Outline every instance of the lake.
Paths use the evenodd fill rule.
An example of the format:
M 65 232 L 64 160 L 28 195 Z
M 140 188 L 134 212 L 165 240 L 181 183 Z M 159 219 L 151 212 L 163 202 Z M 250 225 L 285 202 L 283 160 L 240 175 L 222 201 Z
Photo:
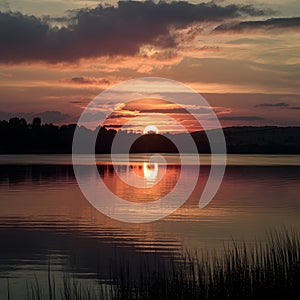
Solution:
M 167 217 L 157 221 L 143 224 L 132 224 L 113 220 L 95 209 L 83 195 L 76 181 L 70 156 L 66 155 L 17 155 L 2 155 L 0 161 L 0 296 L 6 293 L 8 281 L 13 293 L 13 299 L 22 299 L 28 285 L 38 277 L 42 284 L 46 284 L 48 267 L 57 279 L 63 278 L 65 274 L 71 273 L 84 284 L 94 282 L 100 279 L 109 279 L 113 270 L 124 260 L 128 263 L 133 272 L 137 271 L 139 261 L 143 258 L 164 260 L 171 256 L 175 256 L 183 250 L 222 251 L 225 245 L 233 240 L 252 243 L 257 239 L 264 239 L 267 231 L 275 228 L 280 229 L 284 226 L 288 228 L 300 228 L 300 156 L 277 155 L 228 155 L 228 163 L 222 184 L 213 200 L 203 209 L 199 208 L 198 203 L 210 170 L 208 155 L 201 156 L 201 168 L 195 189 L 183 206 Z M 99 174 L 111 191 L 128 201 L 139 202 L 155 201 L 168 193 L 174 186 L 181 171 L 187 181 L 196 173 L 192 158 L 187 168 L 182 169 L 175 156 L 169 155 L 165 166 L 158 164 L 148 164 L 148 155 L 133 155 L 130 163 L 121 162 L 114 168 L 106 155 L 97 155 L 96 160 Z M 126 177 L 137 174 L 150 186 L 137 194 L 132 189 L 118 178 L 116 168 L 118 173 Z M 158 184 L 153 186 L 163 169 L 165 173 Z M 86 177 L 90 176 L 87 160 Z

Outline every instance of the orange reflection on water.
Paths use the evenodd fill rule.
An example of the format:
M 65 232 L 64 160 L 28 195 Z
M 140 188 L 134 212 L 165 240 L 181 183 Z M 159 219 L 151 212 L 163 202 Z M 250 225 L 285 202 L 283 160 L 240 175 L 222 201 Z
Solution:
M 146 162 L 144 162 L 143 165 L 143 169 L 144 179 L 145 177 L 146 181 L 155 182 L 157 178 L 158 174 L 158 163 L 151 164 Z
M 276 226 L 281 224 L 299 226 L 300 205 L 298 200 L 300 167 L 228 167 L 220 190 L 208 206 L 203 209 L 199 209 L 198 202 L 209 173 L 209 167 L 201 166 L 199 178 L 195 190 L 183 206 L 167 218 L 148 224 L 127 224 L 110 219 L 98 211 L 85 199 L 77 185 L 71 166 L 1 166 L 0 189 L 1 194 L 0 203 L 0 220 L 3 228 L 12 227 L 29 227 L 37 229 L 54 227 L 62 231 L 72 230 L 98 237 L 115 236 L 117 242 L 132 243 L 146 249 L 148 245 L 169 243 L 171 241 L 178 242 L 188 248 L 200 247 L 206 240 L 210 247 L 220 246 L 222 241 L 232 236 L 237 237 L 240 233 L 258 235 L 264 232 L 263 227 L 270 224 Z M 100 163 L 98 170 L 105 183 L 117 192 L 119 196 L 132 201 L 153 201 L 170 191 L 176 183 L 181 170 L 179 165 L 171 164 L 167 166 L 165 175 L 159 183 L 151 188 L 136 189 L 134 194 L 132 187 L 126 185 L 117 175 L 111 163 Z M 144 161 L 116 166 L 124 173 L 134 172 L 144 178 Z M 192 164 L 189 169 L 185 169 L 184 175 L 188 178 L 194 175 Z M 154 173 L 155 167 L 150 165 L 149 171 Z M 158 164 L 158 176 L 161 168 Z
M 180 175 L 181 166 L 177 164 L 163 166 L 157 163 L 137 162 L 128 164 L 116 165 L 115 167 L 119 173 L 123 174 L 129 179 L 136 175 L 140 176 L 144 179 L 145 187 L 141 188 L 132 186 L 123 181 L 118 175 L 113 165 L 109 163 L 98 165 L 99 174 L 106 185 L 114 194 L 123 199 L 128 201 L 137 202 L 155 201 L 160 199 L 169 193 L 175 186 Z

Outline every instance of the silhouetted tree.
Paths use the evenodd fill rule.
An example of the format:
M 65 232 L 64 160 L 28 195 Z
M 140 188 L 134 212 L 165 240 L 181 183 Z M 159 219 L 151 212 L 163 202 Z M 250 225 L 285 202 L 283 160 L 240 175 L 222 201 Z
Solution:
M 20 119 L 18 117 L 14 117 L 15 118 L 11 118 L 9 121 L 9 126 L 13 128 L 17 128 L 20 127 Z
M 41 126 L 41 118 L 37 117 L 36 116 L 33 120 L 32 125 L 35 129 L 36 128 Z

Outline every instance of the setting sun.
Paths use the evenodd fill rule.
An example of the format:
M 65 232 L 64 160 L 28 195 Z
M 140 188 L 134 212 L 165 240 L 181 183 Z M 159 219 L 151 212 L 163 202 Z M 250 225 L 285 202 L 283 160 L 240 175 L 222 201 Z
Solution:
M 143 131 L 143 134 L 158 134 L 158 132 L 159 132 L 157 127 L 153 125 L 149 125 L 145 127 Z

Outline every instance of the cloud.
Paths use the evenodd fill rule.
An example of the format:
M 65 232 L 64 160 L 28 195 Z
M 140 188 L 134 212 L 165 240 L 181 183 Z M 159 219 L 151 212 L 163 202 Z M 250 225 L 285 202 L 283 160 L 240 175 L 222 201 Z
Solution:
M 254 106 L 257 107 L 288 107 L 289 105 L 290 104 L 283 102 L 279 102 L 281 103 L 262 103 Z
M 85 112 L 81 117 L 81 122 L 88 122 L 101 121 L 105 119 L 106 117 L 106 115 L 102 112 L 89 113 Z
M 213 111 L 210 109 L 201 107 L 197 108 L 189 108 L 189 110 L 186 109 L 182 107 L 166 108 L 161 108 L 157 107 L 159 108 L 147 109 L 141 109 L 140 112 L 143 113 L 152 113 L 171 114 L 180 114 L 187 115 L 191 113 L 196 114 L 209 114 Z
M 165 100 L 157 99 L 144 99 L 142 100 L 138 100 L 127 103 L 119 107 L 115 111 L 110 118 L 114 119 L 121 118 L 132 118 L 140 114 L 147 115 L 159 114 L 174 115 L 186 117 L 191 114 L 208 114 L 212 113 L 212 109 L 205 107 L 197 105 L 187 105 L 181 106 L 173 103 L 165 102 Z
M 268 103 L 264 103 L 256 105 L 255 107 L 266 107 L 270 108 L 268 107 L 281 108 L 286 108 L 292 110 L 300 110 L 300 107 L 296 106 L 290 106 L 290 104 L 284 102 L 280 102 L 278 103 L 273 103 L 275 104 Z
M 136 114 L 127 114 L 125 110 L 124 113 L 114 113 L 110 114 L 108 118 L 106 119 L 109 120 L 114 119 L 118 119 L 122 120 L 123 119 L 132 118 L 136 117 Z M 137 113 L 138 115 L 138 112 Z
M 45 123 L 60 123 L 66 121 L 70 119 L 70 115 L 68 114 L 64 114 L 58 111 L 45 111 L 34 115 L 34 117 L 36 116 L 41 117 L 42 121 Z
M 14 115 L 8 112 L 2 111 L 0 111 L 0 120 L 7 120 L 15 116 L 16 116 L 18 115 Z
M 61 82 L 73 84 L 82 85 L 109 85 L 110 83 L 110 81 L 106 79 L 102 78 L 88 77 L 81 76 L 79 77 L 65 78 L 60 80 Z
M 57 111 L 46 111 L 38 113 L 24 113 L 20 112 L 14 113 L 10 112 L 0 111 L 0 120 L 9 120 L 10 118 L 17 117 L 26 119 L 27 122 L 32 122 L 32 121 L 35 117 L 39 117 L 41 118 L 43 123 L 64 123 L 71 121 L 72 117 L 68 114 L 65 114 L 61 112 Z
M 300 17 L 293 17 L 291 18 L 273 18 L 265 20 L 259 21 L 247 21 L 235 23 L 224 24 L 220 25 L 214 29 L 214 32 L 218 33 L 219 32 L 237 32 L 261 30 L 280 29 L 300 29 Z
M 227 121 L 259 121 L 264 120 L 264 118 L 256 116 L 222 116 L 217 118 L 220 120 Z
M 104 125 L 105 128 L 110 129 L 118 129 L 123 127 L 123 125 L 121 124 L 107 124 L 109 125 Z
M 73 62 L 83 58 L 91 58 L 103 56 L 132 55 L 139 53 L 140 47 L 144 45 L 154 45 L 159 48 L 168 49 L 176 46 L 178 42 L 174 30 L 184 28 L 188 25 L 196 22 L 221 21 L 238 17 L 243 15 L 254 16 L 264 15 L 265 12 L 248 5 L 234 5 L 220 6 L 212 2 L 196 4 L 181 1 L 167 2 L 161 1 L 157 3 L 150 1 L 141 2 L 137 1 L 120 1 L 117 6 L 99 6 L 93 9 L 82 9 L 76 12 L 72 18 L 72 22 L 66 27 L 52 27 L 47 21 L 33 16 L 29 16 L 18 13 L 0 13 L 0 62 L 5 63 L 32 62 L 45 61 L 49 63 L 56 63 L 64 61 Z

